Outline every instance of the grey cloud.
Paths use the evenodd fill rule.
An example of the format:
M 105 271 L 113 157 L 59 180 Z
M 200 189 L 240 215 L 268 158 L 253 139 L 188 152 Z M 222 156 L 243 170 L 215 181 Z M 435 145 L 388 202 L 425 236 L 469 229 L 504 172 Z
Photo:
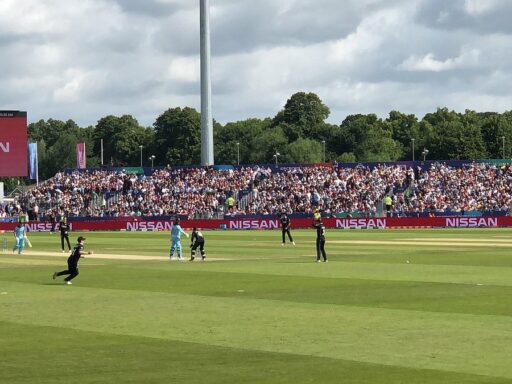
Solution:
M 512 34 L 512 23 L 510 23 L 510 16 L 512 13 L 512 2 L 506 1 L 493 2 L 489 4 L 489 8 L 477 13 L 468 12 L 467 3 L 463 0 L 422 0 L 415 18 L 417 22 L 428 27 L 449 30 L 464 29 L 478 34 L 487 33 L 499 33 Z M 481 4 L 485 4 L 486 0 L 479 0 Z
M 87 87 L 83 95 L 86 100 L 91 99 L 95 100 L 96 102 L 101 101 L 108 103 L 115 99 L 117 103 L 125 104 L 126 103 L 132 104 L 135 99 L 143 99 L 153 94 L 160 92 L 163 87 L 162 82 L 154 79 L 132 78 L 127 78 L 126 74 L 122 74 L 118 76 L 108 78 L 99 86 L 94 84 L 90 87 Z
M 214 118 L 223 123 L 253 117 L 269 117 L 275 115 L 295 91 L 315 91 L 331 109 L 331 122 L 340 123 L 347 114 L 373 112 L 385 117 L 391 109 L 419 115 L 434 110 L 437 106 L 483 108 L 503 109 L 512 88 L 512 40 L 501 17 L 511 14 L 507 1 L 490 0 L 486 9 L 468 14 L 464 1 L 412 0 L 211 0 L 213 98 Z M 133 114 L 143 125 L 151 125 L 156 117 L 169 107 L 184 106 L 199 108 L 199 86 L 195 68 L 199 52 L 199 2 L 195 0 L 127 0 L 84 0 L 84 12 L 77 11 L 66 3 L 56 11 L 66 21 L 53 24 L 48 20 L 44 32 L 37 33 L 39 25 L 22 25 L 14 20 L 0 17 L 0 42 L 4 59 L 0 63 L 3 85 L 0 95 L 0 108 L 28 109 L 30 122 L 42 118 L 73 119 L 83 126 L 95 123 L 101 117 L 110 114 Z M 403 63 L 428 56 L 438 62 L 457 63 L 440 71 L 405 68 Z M 44 15 L 53 15 L 51 2 L 39 3 L 33 0 Z M 473 61 L 464 62 L 465 54 L 474 51 L 479 53 Z M 339 44 L 337 56 L 332 58 L 333 44 Z M 38 15 L 33 13 L 25 20 L 35 20 Z M 176 68 L 178 73 L 170 73 L 170 68 Z
M 238 1 L 224 0 L 212 5 L 211 17 L 212 53 L 218 55 L 246 52 L 277 46 L 302 46 L 342 38 L 354 30 L 367 13 L 383 8 L 385 2 L 342 2 L 331 0 L 321 0 L 313 2 L 304 0 L 299 0 L 292 3 L 281 1 L 262 0 L 258 1 Z M 193 13 L 187 14 L 179 12 L 169 17 L 168 21 L 154 36 L 154 45 L 166 51 L 181 54 L 192 54 L 198 50 L 198 11 L 196 8 Z M 189 16 L 194 14 L 194 20 Z
M 157 18 L 166 17 L 181 10 L 193 7 L 195 5 L 190 1 L 178 0 L 170 1 L 148 0 L 114 0 L 124 12 L 130 13 L 136 15 L 143 15 Z
M 23 45 L 28 46 L 35 46 L 55 41 L 60 36 L 56 33 L 51 33 L 47 32 L 35 34 L 26 33 L 22 31 L 2 31 L 0 27 L 0 46 L 3 49 L 10 46 L 19 46 Z
M 198 13 L 180 12 L 168 18 L 165 23 L 159 25 L 151 35 L 150 40 L 153 47 L 159 51 L 165 53 L 190 56 L 191 55 L 198 55 L 199 51 L 199 17 Z
M 219 12 L 218 17 L 212 21 L 212 34 L 216 42 L 215 53 L 222 54 L 243 51 L 249 51 L 263 47 L 267 47 L 283 45 L 295 45 L 300 46 L 344 37 L 354 29 L 360 21 L 362 16 L 349 4 L 345 7 L 340 6 L 339 2 L 327 1 L 318 1 L 314 3 L 302 1 L 296 2 L 295 7 L 287 9 L 280 9 L 279 2 L 271 1 L 263 1 L 261 2 L 240 2 L 234 3 Z

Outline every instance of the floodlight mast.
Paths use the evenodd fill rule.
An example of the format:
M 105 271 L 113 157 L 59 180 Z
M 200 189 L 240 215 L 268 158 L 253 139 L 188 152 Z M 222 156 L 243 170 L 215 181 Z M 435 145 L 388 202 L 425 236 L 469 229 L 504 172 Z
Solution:
M 213 136 L 213 125 L 211 95 L 211 80 L 210 61 L 211 57 L 210 42 L 209 4 L 209 0 L 200 0 L 200 50 L 201 72 L 201 166 L 214 165 Z

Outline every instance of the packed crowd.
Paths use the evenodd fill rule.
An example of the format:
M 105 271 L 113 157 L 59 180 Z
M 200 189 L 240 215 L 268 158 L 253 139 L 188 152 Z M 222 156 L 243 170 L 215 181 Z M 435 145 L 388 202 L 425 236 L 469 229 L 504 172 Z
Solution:
M 47 217 L 70 216 L 100 217 L 181 215 L 191 218 L 208 218 L 242 214 L 311 213 L 316 206 L 327 215 L 354 212 L 359 212 L 369 216 L 382 214 L 384 196 L 392 196 L 394 215 L 416 212 L 426 212 L 509 211 L 512 206 L 512 167 L 477 163 L 461 168 L 454 168 L 441 163 L 435 163 L 426 171 L 395 165 L 383 165 L 372 168 L 362 165 L 352 168 L 330 166 L 282 168 L 277 171 L 264 167 L 245 167 L 235 170 L 215 170 L 211 168 L 166 168 L 157 170 L 150 176 L 130 174 L 122 172 L 100 171 L 65 174 L 61 173 L 32 189 L 23 198 L 22 203 L 13 203 L 2 208 L 2 216 L 17 215 L 26 207 L 31 213 Z
M 457 212 L 480 211 L 510 211 L 512 207 L 512 166 L 503 166 L 488 164 L 472 164 L 463 168 L 453 168 L 441 163 L 435 163 L 426 172 L 422 172 L 417 182 L 413 184 L 405 196 L 397 196 L 395 208 L 400 211 L 410 211 L 421 212 L 427 210 L 442 212 L 450 211 Z
M 292 168 L 263 180 L 254 187 L 247 213 L 303 212 L 309 213 L 317 205 L 326 214 L 358 212 L 370 216 L 381 214 L 383 210 L 384 196 L 389 195 L 392 199 L 392 214 L 400 216 L 409 213 L 435 213 L 481 211 L 503 211 L 510 212 L 512 208 L 512 166 L 503 166 L 492 164 L 474 163 L 462 168 L 455 168 L 442 163 L 434 163 L 425 171 L 396 165 L 392 166 L 381 165 L 372 169 L 365 166 L 350 168 L 335 167 L 331 168 Z

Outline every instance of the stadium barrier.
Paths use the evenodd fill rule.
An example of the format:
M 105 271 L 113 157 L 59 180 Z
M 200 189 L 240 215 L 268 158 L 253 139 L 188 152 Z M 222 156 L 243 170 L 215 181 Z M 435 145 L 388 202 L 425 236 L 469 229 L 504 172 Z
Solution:
M 508 216 L 488 217 L 461 217 L 399 218 L 326 218 L 322 219 L 326 228 L 348 229 L 437 228 L 447 228 L 512 227 L 512 217 Z M 69 221 L 72 231 L 113 231 L 117 230 L 132 231 L 169 231 L 173 221 L 166 219 L 119 218 L 99 221 L 73 221 L 71 217 Z M 253 218 L 235 218 L 226 219 L 204 220 L 182 220 L 180 225 L 184 228 L 198 227 L 204 229 L 251 230 L 280 229 L 280 222 L 278 217 Z M 30 222 L 25 224 L 29 231 L 50 231 L 52 224 L 48 222 Z M 292 228 L 312 228 L 312 222 L 311 218 L 292 219 Z M 0 231 L 11 231 L 15 229 L 16 223 L 0 223 Z

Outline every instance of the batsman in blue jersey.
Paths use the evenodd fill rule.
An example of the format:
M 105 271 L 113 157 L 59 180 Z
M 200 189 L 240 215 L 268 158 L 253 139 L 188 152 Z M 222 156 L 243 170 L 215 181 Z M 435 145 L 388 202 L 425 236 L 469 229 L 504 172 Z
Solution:
M 13 252 L 15 252 L 17 248 L 18 254 L 22 254 L 25 245 L 25 241 L 26 231 L 25 226 L 21 223 L 20 223 L 14 228 L 15 245 L 13 249 Z
M 174 222 L 171 228 L 171 240 L 170 259 L 172 262 L 175 250 L 177 251 L 178 259 L 179 261 L 183 261 L 180 237 L 183 233 L 188 239 L 189 235 L 181 228 L 179 218 L 177 218 Z

